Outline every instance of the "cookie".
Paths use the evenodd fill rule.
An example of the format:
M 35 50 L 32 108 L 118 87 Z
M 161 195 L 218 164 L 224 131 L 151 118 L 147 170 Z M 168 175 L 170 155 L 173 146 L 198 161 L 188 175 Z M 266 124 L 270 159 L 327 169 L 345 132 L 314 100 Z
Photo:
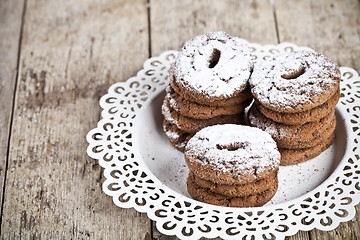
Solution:
M 328 127 L 323 133 L 318 135 L 313 139 L 309 141 L 297 141 L 293 143 L 289 144 L 287 144 L 284 148 L 296 150 L 297 149 L 310 148 L 322 143 L 323 142 L 327 139 L 334 133 L 336 126 L 336 120 L 334 117 L 334 119 Z M 279 146 L 279 148 L 282 148 L 282 146 Z
M 189 133 L 194 133 L 205 127 L 214 125 L 219 124 L 233 123 L 234 124 L 240 124 L 244 122 L 244 115 L 243 113 L 231 115 L 225 115 L 216 117 L 209 119 L 195 119 L 186 117 L 181 115 L 175 111 L 171 109 L 169 105 L 169 100 L 165 99 L 162 106 L 162 113 L 165 119 L 169 122 L 177 126 L 177 128 L 184 132 Z
M 185 148 L 186 145 L 188 141 L 193 135 L 182 131 L 176 127 L 177 126 L 173 124 L 166 120 L 164 120 L 163 123 L 163 129 L 167 137 L 172 145 L 179 150 L 183 152 L 184 152 Z
M 178 93 L 173 90 L 171 86 L 168 86 L 166 90 L 167 93 L 165 98 L 168 100 L 170 108 L 174 110 L 183 116 L 191 118 L 200 119 L 206 119 L 213 118 L 219 116 L 226 115 L 230 115 L 242 113 L 247 106 L 251 103 L 252 99 L 251 97 L 244 99 L 244 101 L 237 104 L 226 106 L 216 106 L 202 105 L 195 102 L 192 102 L 181 97 Z
M 335 118 L 334 109 L 328 114 L 317 122 L 309 122 L 304 124 L 298 125 L 288 125 L 276 122 L 266 117 L 261 113 L 256 105 L 252 105 L 249 111 L 248 117 L 250 125 L 257 127 L 269 133 L 277 143 L 279 148 L 298 148 L 311 147 L 317 145 L 316 139 L 318 141 L 326 137 L 326 131 L 332 130 L 336 121 Z
M 281 152 L 281 159 L 280 164 L 283 165 L 291 165 L 301 163 L 316 157 L 332 145 L 334 138 L 334 133 L 332 133 L 328 138 L 313 147 L 309 148 L 297 149 L 289 149 L 279 148 L 280 154 Z
M 203 188 L 196 184 L 193 175 L 189 174 L 187 181 L 187 188 L 188 192 L 193 199 L 210 204 L 228 207 L 255 207 L 263 205 L 272 199 L 276 192 L 278 188 L 278 183 L 277 178 L 274 184 L 264 191 L 260 193 L 250 195 L 241 197 L 231 197 L 209 191 L 208 189 Z
M 333 96 L 331 96 L 329 100 L 322 104 L 314 108 L 304 111 L 300 112 L 288 113 L 274 111 L 269 109 L 262 105 L 256 99 L 254 104 L 258 107 L 261 113 L 268 118 L 276 122 L 285 124 L 290 125 L 298 125 L 303 124 L 307 122 L 313 122 L 318 121 L 322 118 L 329 114 L 335 107 L 340 97 L 340 90 L 337 90 Z
M 191 95 L 188 91 L 184 91 L 178 87 L 176 81 L 175 77 L 172 72 L 172 67 L 170 67 L 169 73 L 169 77 L 170 81 L 169 84 L 173 89 L 173 90 L 186 100 L 197 103 L 201 105 L 216 106 L 220 107 L 229 106 L 233 105 L 240 104 L 246 99 L 253 98 L 250 89 L 250 87 L 246 87 L 243 91 L 236 96 L 234 97 L 218 100 L 214 100 L 210 102 L 208 101 L 202 101 L 198 99 Z
M 277 180 L 277 172 L 273 172 L 271 175 L 266 178 L 257 180 L 253 182 L 246 184 L 235 184 L 231 185 L 223 184 L 217 184 L 211 181 L 205 180 L 198 177 L 191 172 L 189 174 L 193 174 L 194 181 L 198 186 L 212 192 L 220 194 L 231 197 L 239 197 L 246 196 L 263 192 L 267 190 L 271 186 L 275 184 Z
M 257 128 L 247 126 L 230 124 L 224 124 L 207 127 L 196 133 L 187 143 L 184 154 L 187 165 L 192 172 L 200 178 L 220 184 L 244 184 L 268 177 L 278 170 L 280 162 L 280 154 L 277 149 L 276 143 L 269 134 Z
M 299 52 L 284 53 L 263 61 L 256 65 L 249 81 L 252 93 L 254 97 L 261 105 L 273 111 L 290 113 L 306 111 L 321 105 L 329 100 L 339 89 L 340 77 L 340 71 L 338 66 L 325 56 L 319 53 L 307 51 L 297 51 Z
M 223 32 L 214 32 L 198 36 L 184 44 L 175 61 L 173 68 L 174 83 L 176 82 L 175 90 L 182 96 L 187 99 L 185 96 L 189 96 L 190 100 L 196 99 L 196 103 L 210 105 L 214 102 L 238 97 L 248 86 L 248 81 L 252 71 L 253 65 L 250 53 L 251 52 L 246 41 L 239 38 L 230 36 Z

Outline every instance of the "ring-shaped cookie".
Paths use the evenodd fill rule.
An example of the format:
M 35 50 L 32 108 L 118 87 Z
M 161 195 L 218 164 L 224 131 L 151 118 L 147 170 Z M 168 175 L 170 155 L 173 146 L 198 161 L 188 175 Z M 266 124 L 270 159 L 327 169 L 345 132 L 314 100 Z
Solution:
M 251 58 L 250 51 L 246 41 L 236 37 L 232 37 L 224 32 L 216 32 L 198 36 L 184 44 L 175 61 L 172 74 L 174 74 L 175 80 L 180 92 L 185 92 L 199 103 L 211 105 L 211 102 L 224 100 L 235 97 L 241 93 L 248 85 L 248 81 L 252 71 L 253 65 Z
M 338 66 L 332 61 L 323 55 L 319 53 L 308 51 L 297 51 L 299 52 L 284 53 L 263 61 L 255 66 L 254 70 L 249 82 L 253 96 L 264 106 L 274 111 L 290 113 L 304 111 L 321 105 L 333 96 L 339 87 L 340 77 L 340 71 Z
M 279 168 L 280 160 L 280 155 L 276 143 L 269 134 L 257 128 L 242 125 L 228 124 L 218 125 L 205 128 L 196 133 L 188 142 L 185 149 L 185 159 L 190 171 L 200 178 L 220 184 L 244 184 L 252 182 L 258 179 L 262 179 L 267 177 Z

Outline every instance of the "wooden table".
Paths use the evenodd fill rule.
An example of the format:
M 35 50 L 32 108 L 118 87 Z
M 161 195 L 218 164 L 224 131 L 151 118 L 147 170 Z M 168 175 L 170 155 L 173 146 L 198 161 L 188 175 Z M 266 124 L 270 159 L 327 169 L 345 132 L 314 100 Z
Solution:
M 235 0 L 219 1 L 136 0 L 132 1 L 110 0 L 0 0 L 0 188 L 1 210 L 1 239 L 177 239 L 160 234 L 147 216 L 132 209 L 122 209 L 115 206 L 110 198 L 102 192 L 103 172 L 100 166 L 86 155 L 87 143 L 85 137 L 88 131 L 95 127 L 100 118 L 99 98 L 106 93 L 109 86 L 119 81 L 125 81 L 141 69 L 145 60 L 166 50 L 180 48 L 183 42 L 199 34 L 219 30 L 262 44 L 275 44 L 286 41 L 313 48 L 335 60 L 342 66 L 348 66 L 360 71 L 360 2 L 356 0 L 330 1 L 302 0 L 297 1 L 276 0 L 273 6 L 270 1 L 253 0 L 239 1 Z M 300 232 L 288 239 L 360 239 L 360 213 L 353 220 L 339 225 L 335 230 L 327 232 L 318 231 Z

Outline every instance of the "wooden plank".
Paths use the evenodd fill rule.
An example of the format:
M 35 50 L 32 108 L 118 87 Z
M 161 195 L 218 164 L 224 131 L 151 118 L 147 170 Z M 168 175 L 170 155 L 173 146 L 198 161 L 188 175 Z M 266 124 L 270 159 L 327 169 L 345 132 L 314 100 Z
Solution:
M 313 0 L 309 1 L 295 1 L 277 0 L 275 6 L 279 32 L 280 42 L 284 41 L 293 42 L 299 45 L 309 46 L 335 60 L 341 66 L 348 66 L 360 71 L 360 47 L 359 43 L 360 35 L 360 2 L 351 0 L 339 1 L 317 1 Z M 311 239 L 359 239 L 360 233 L 360 227 L 359 206 L 357 206 L 357 215 L 353 220 L 339 225 L 335 230 L 326 232 L 317 230 L 310 231 L 310 235 Z M 301 19 L 299 22 L 293 19 Z
M 308 240 L 310 239 L 309 234 L 309 232 L 305 231 L 300 231 L 296 233 L 296 234 L 285 238 L 285 240 Z
M 11 0 L 3 0 L 0 5 L 0 70 L 0 127 L 1 131 L 0 138 L 0 207 L 2 204 L 4 183 L 6 176 L 6 165 L 10 124 L 13 104 L 14 91 L 16 79 L 18 55 L 22 18 L 24 2 L 23 0 L 19 0 L 15 1 Z M 0 217 L 2 214 L 2 207 L 0 210 Z
M 151 35 L 151 47 L 152 55 L 157 55 L 166 50 L 173 49 L 179 50 L 184 42 L 198 35 L 209 32 L 223 30 L 231 35 L 244 38 L 251 42 L 267 44 L 276 44 L 277 40 L 275 24 L 272 7 L 269 1 L 238 1 L 234 0 L 220 1 L 213 0 L 211 1 L 190 1 L 192 0 L 180 1 L 172 0 L 165 3 L 159 0 L 150 0 L 150 11 Z M 158 240 L 163 239 L 179 239 L 173 236 L 169 237 L 162 234 L 156 229 L 155 224 L 153 224 L 153 237 Z
M 267 1 L 256 1 L 252 0 L 242 1 L 231 0 L 223 1 L 218 1 L 214 0 L 210 1 L 190 1 L 192 0 L 180 1 L 172 0 L 165 3 L 159 0 L 152 0 L 150 5 L 151 33 L 151 43 L 153 55 L 157 55 L 166 50 L 175 49 L 180 49 L 184 42 L 198 35 L 209 32 L 223 30 L 231 35 L 244 38 L 251 42 L 266 44 L 276 44 L 277 40 L 275 26 L 271 4 Z
M 28 0 L 25 19 L 16 101 L 10 147 L 9 166 L 6 186 L 2 226 L 4 239 L 151 239 L 150 221 L 145 214 L 141 214 L 132 209 L 120 209 L 102 192 L 101 185 L 104 180 L 101 167 L 86 155 L 87 143 L 85 137 L 88 131 L 95 127 L 100 118 L 99 98 L 106 93 L 109 86 L 117 81 L 123 81 L 136 74 L 148 56 L 148 30 L 146 0 L 130 1 L 102 0 L 86 1 Z
M 275 2 L 280 41 L 292 42 L 302 46 L 308 46 L 322 53 L 336 61 L 339 65 L 352 67 L 359 71 L 360 69 L 360 46 L 359 42 L 360 36 L 360 5 L 359 1 L 350 0 L 338 1 L 334 0 L 328 1 L 295 1 L 277 0 Z M 296 21 L 293 19 L 300 19 L 302 20 Z

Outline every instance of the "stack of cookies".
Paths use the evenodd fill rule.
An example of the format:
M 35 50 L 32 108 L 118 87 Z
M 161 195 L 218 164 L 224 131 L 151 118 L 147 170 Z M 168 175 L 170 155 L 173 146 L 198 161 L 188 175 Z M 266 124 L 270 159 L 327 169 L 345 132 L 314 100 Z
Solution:
M 281 165 L 290 165 L 300 163 L 315 157 L 329 147 L 333 142 L 336 123 L 335 112 L 335 106 L 339 99 L 340 95 L 340 74 L 339 67 L 329 59 L 319 53 L 307 51 L 300 51 L 279 55 L 264 61 L 254 67 L 254 71 L 250 80 L 250 87 L 255 100 L 249 112 L 249 122 L 251 126 L 257 127 L 269 133 L 277 143 L 281 156 Z
M 257 128 L 246 126 L 230 124 L 223 124 L 204 128 L 195 134 L 188 142 L 185 152 L 185 159 L 190 171 L 187 182 L 188 191 L 192 198 L 206 203 L 223 206 L 234 207 L 248 207 L 261 206 L 272 199 L 276 192 L 278 187 L 277 175 L 280 163 L 280 154 L 277 148 L 276 143 L 269 134 Z
M 185 43 L 171 67 L 169 73 L 170 84 L 166 89 L 166 95 L 162 107 L 162 112 L 164 116 L 163 127 L 167 137 L 174 146 L 183 152 L 187 142 L 196 132 L 205 127 L 220 124 L 232 123 L 237 124 L 243 123 L 244 119 L 244 109 L 252 102 L 252 97 L 248 83 L 253 67 L 249 49 L 246 41 L 229 35 L 223 32 L 217 32 L 199 36 Z

